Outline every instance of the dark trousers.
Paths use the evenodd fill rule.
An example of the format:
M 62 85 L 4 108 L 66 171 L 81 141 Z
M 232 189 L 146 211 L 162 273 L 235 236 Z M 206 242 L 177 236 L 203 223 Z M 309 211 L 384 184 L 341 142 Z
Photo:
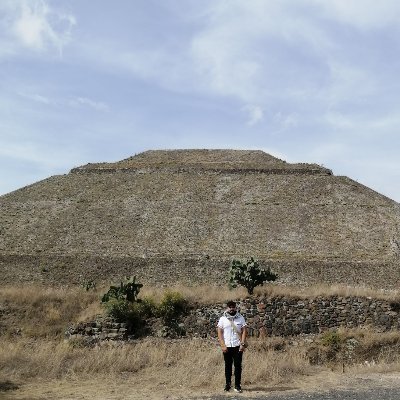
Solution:
M 239 351 L 239 346 L 236 347 L 227 347 L 227 352 L 223 353 L 224 357 L 225 365 L 225 371 L 226 385 L 231 385 L 232 367 L 233 363 L 235 370 L 235 386 L 241 386 L 242 360 L 243 352 Z

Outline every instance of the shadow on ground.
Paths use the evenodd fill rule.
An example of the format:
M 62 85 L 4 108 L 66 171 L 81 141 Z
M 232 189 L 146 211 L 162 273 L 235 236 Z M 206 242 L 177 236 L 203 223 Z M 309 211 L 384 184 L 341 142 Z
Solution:
M 250 386 L 252 387 L 246 387 L 246 392 L 281 392 L 285 391 L 296 390 L 300 388 L 292 387 L 280 386 L 270 387 L 266 387 L 260 386 L 254 387 Z
M 0 392 L 4 392 L 16 390 L 20 387 L 18 385 L 8 380 L 6 381 L 0 381 Z

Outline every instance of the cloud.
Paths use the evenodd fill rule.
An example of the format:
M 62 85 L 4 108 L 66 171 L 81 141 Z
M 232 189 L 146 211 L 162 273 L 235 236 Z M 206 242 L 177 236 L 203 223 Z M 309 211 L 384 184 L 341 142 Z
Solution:
M 296 127 L 298 124 L 299 117 L 296 113 L 286 114 L 286 115 L 281 112 L 279 112 L 274 115 L 273 120 L 276 123 L 283 129 L 288 129 Z
M 48 97 L 36 93 L 32 93 L 19 91 L 16 93 L 21 97 L 25 99 L 30 100 L 36 103 L 47 105 L 61 106 L 62 107 L 66 105 L 75 108 L 80 108 L 84 107 L 87 108 L 91 108 L 97 111 L 103 111 L 101 112 L 109 111 L 110 109 L 109 105 L 103 102 L 93 100 L 86 97 L 75 97 L 69 100 L 63 99 L 51 99 Z
M 324 0 L 314 0 L 314 3 L 321 8 L 326 18 L 346 24 L 362 30 L 369 30 L 382 28 L 397 24 L 400 22 L 400 3 L 396 0 L 387 0 L 380 2 L 376 2 L 376 0 L 354 0 L 350 1 L 336 0 L 331 0 L 328 2 Z
M 73 15 L 65 13 L 58 9 L 50 7 L 45 0 L 19 0 L 9 1 L 5 0 L 0 7 L 1 16 L 0 26 L 3 45 L 8 49 L 2 52 L 3 56 L 8 55 L 15 55 L 21 53 L 23 49 L 27 49 L 37 52 L 43 52 L 54 48 L 61 56 L 63 48 L 71 39 L 72 26 L 76 25 L 76 19 Z
M 251 126 L 255 125 L 263 120 L 264 116 L 264 114 L 263 110 L 260 106 L 254 105 L 247 105 L 242 108 L 242 111 L 246 112 L 248 115 L 248 119 L 247 123 L 250 127 Z
M 92 100 L 88 98 L 82 97 L 77 97 L 69 101 L 69 105 L 73 107 L 78 107 L 83 106 L 87 107 L 92 108 L 98 111 L 109 111 L 109 106 L 105 103 Z
M 196 27 L 187 33 L 184 40 L 178 41 L 167 32 L 162 43 L 153 42 L 143 47 L 137 45 L 112 51 L 112 55 L 106 55 L 99 44 L 99 50 L 104 56 L 96 58 L 121 67 L 134 75 L 175 91 L 207 93 L 234 97 L 247 104 L 259 104 L 265 108 L 275 97 L 302 102 L 306 97 L 323 98 L 335 102 L 344 98 L 355 89 L 360 95 L 373 92 L 377 80 L 375 72 L 364 58 L 374 56 L 367 51 L 358 59 L 354 55 L 363 48 L 364 35 L 367 30 L 385 29 L 388 21 L 394 22 L 398 20 L 395 10 L 400 11 L 400 5 L 389 0 L 385 6 L 369 0 L 367 8 L 362 1 L 344 2 L 340 0 L 329 2 L 318 0 L 298 0 L 294 6 L 292 1 L 253 0 L 245 1 L 241 0 L 221 1 L 216 0 L 196 6 L 195 2 L 187 2 L 186 8 L 193 21 L 197 15 Z M 337 33 L 347 29 L 350 37 L 345 39 Z
M 48 98 L 44 96 L 37 94 L 33 94 L 18 92 L 17 94 L 22 97 L 27 99 L 32 100 L 35 102 L 48 105 L 52 103 L 52 101 Z

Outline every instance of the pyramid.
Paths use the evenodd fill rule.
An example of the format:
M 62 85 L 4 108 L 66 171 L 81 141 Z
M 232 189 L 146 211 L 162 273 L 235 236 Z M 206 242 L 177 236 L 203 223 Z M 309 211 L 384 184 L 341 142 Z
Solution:
M 51 284 L 77 284 L 86 280 L 108 282 L 135 275 L 143 282 L 156 285 L 180 282 L 184 284 L 224 284 L 232 258 L 246 259 L 252 256 L 278 273 L 280 283 L 291 284 L 336 283 L 391 288 L 398 286 L 400 273 L 400 204 L 344 176 L 334 176 L 330 170 L 315 164 L 290 164 L 261 151 L 247 150 L 153 150 L 117 162 L 89 164 L 71 169 L 71 173 L 51 177 L 0 197 L 0 283 L 39 282 Z

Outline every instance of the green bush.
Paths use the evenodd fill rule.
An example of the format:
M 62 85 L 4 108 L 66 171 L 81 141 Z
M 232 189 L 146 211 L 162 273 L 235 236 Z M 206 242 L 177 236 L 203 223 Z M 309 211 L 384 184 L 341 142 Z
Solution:
M 147 333 L 147 320 L 152 317 L 156 317 L 161 318 L 164 324 L 168 329 L 169 334 L 181 336 L 185 333 L 183 328 L 179 324 L 180 318 L 187 313 L 189 306 L 187 301 L 180 293 L 170 291 L 166 292 L 160 303 L 157 305 L 152 298 L 148 298 L 138 299 L 138 294 L 142 285 L 137 283 L 135 277 L 122 283 L 118 286 L 111 286 L 107 293 L 103 295 L 102 300 L 107 315 L 117 322 L 122 322 L 127 323 L 128 329 L 138 336 Z
M 161 301 L 158 307 L 158 314 L 163 320 L 165 325 L 170 326 L 175 325 L 180 318 L 188 312 L 188 302 L 179 292 L 167 291 Z
M 262 269 L 257 261 L 252 257 L 246 262 L 242 262 L 238 260 L 234 260 L 232 261 L 229 273 L 229 283 L 230 287 L 236 287 L 239 285 L 245 287 L 247 290 L 249 295 L 253 295 L 255 287 L 262 285 L 267 281 L 275 281 L 278 276 L 270 271 L 270 269 Z
M 138 299 L 138 303 L 137 303 L 141 312 L 144 317 L 148 318 L 156 316 L 157 312 L 157 306 L 154 300 L 155 299 L 153 299 L 149 297 L 146 297 L 142 299 Z
M 123 322 L 128 324 L 130 328 L 136 331 L 142 330 L 146 324 L 146 320 L 156 314 L 156 306 L 153 300 L 149 298 L 144 298 L 143 300 L 139 300 L 136 302 L 132 302 L 122 299 L 112 299 L 105 303 L 104 303 L 107 315 L 113 318 L 117 322 Z
M 321 344 L 333 350 L 338 351 L 341 347 L 344 341 L 344 337 L 336 331 L 334 330 L 330 330 L 332 331 L 327 331 L 322 334 L 320 338 Z

